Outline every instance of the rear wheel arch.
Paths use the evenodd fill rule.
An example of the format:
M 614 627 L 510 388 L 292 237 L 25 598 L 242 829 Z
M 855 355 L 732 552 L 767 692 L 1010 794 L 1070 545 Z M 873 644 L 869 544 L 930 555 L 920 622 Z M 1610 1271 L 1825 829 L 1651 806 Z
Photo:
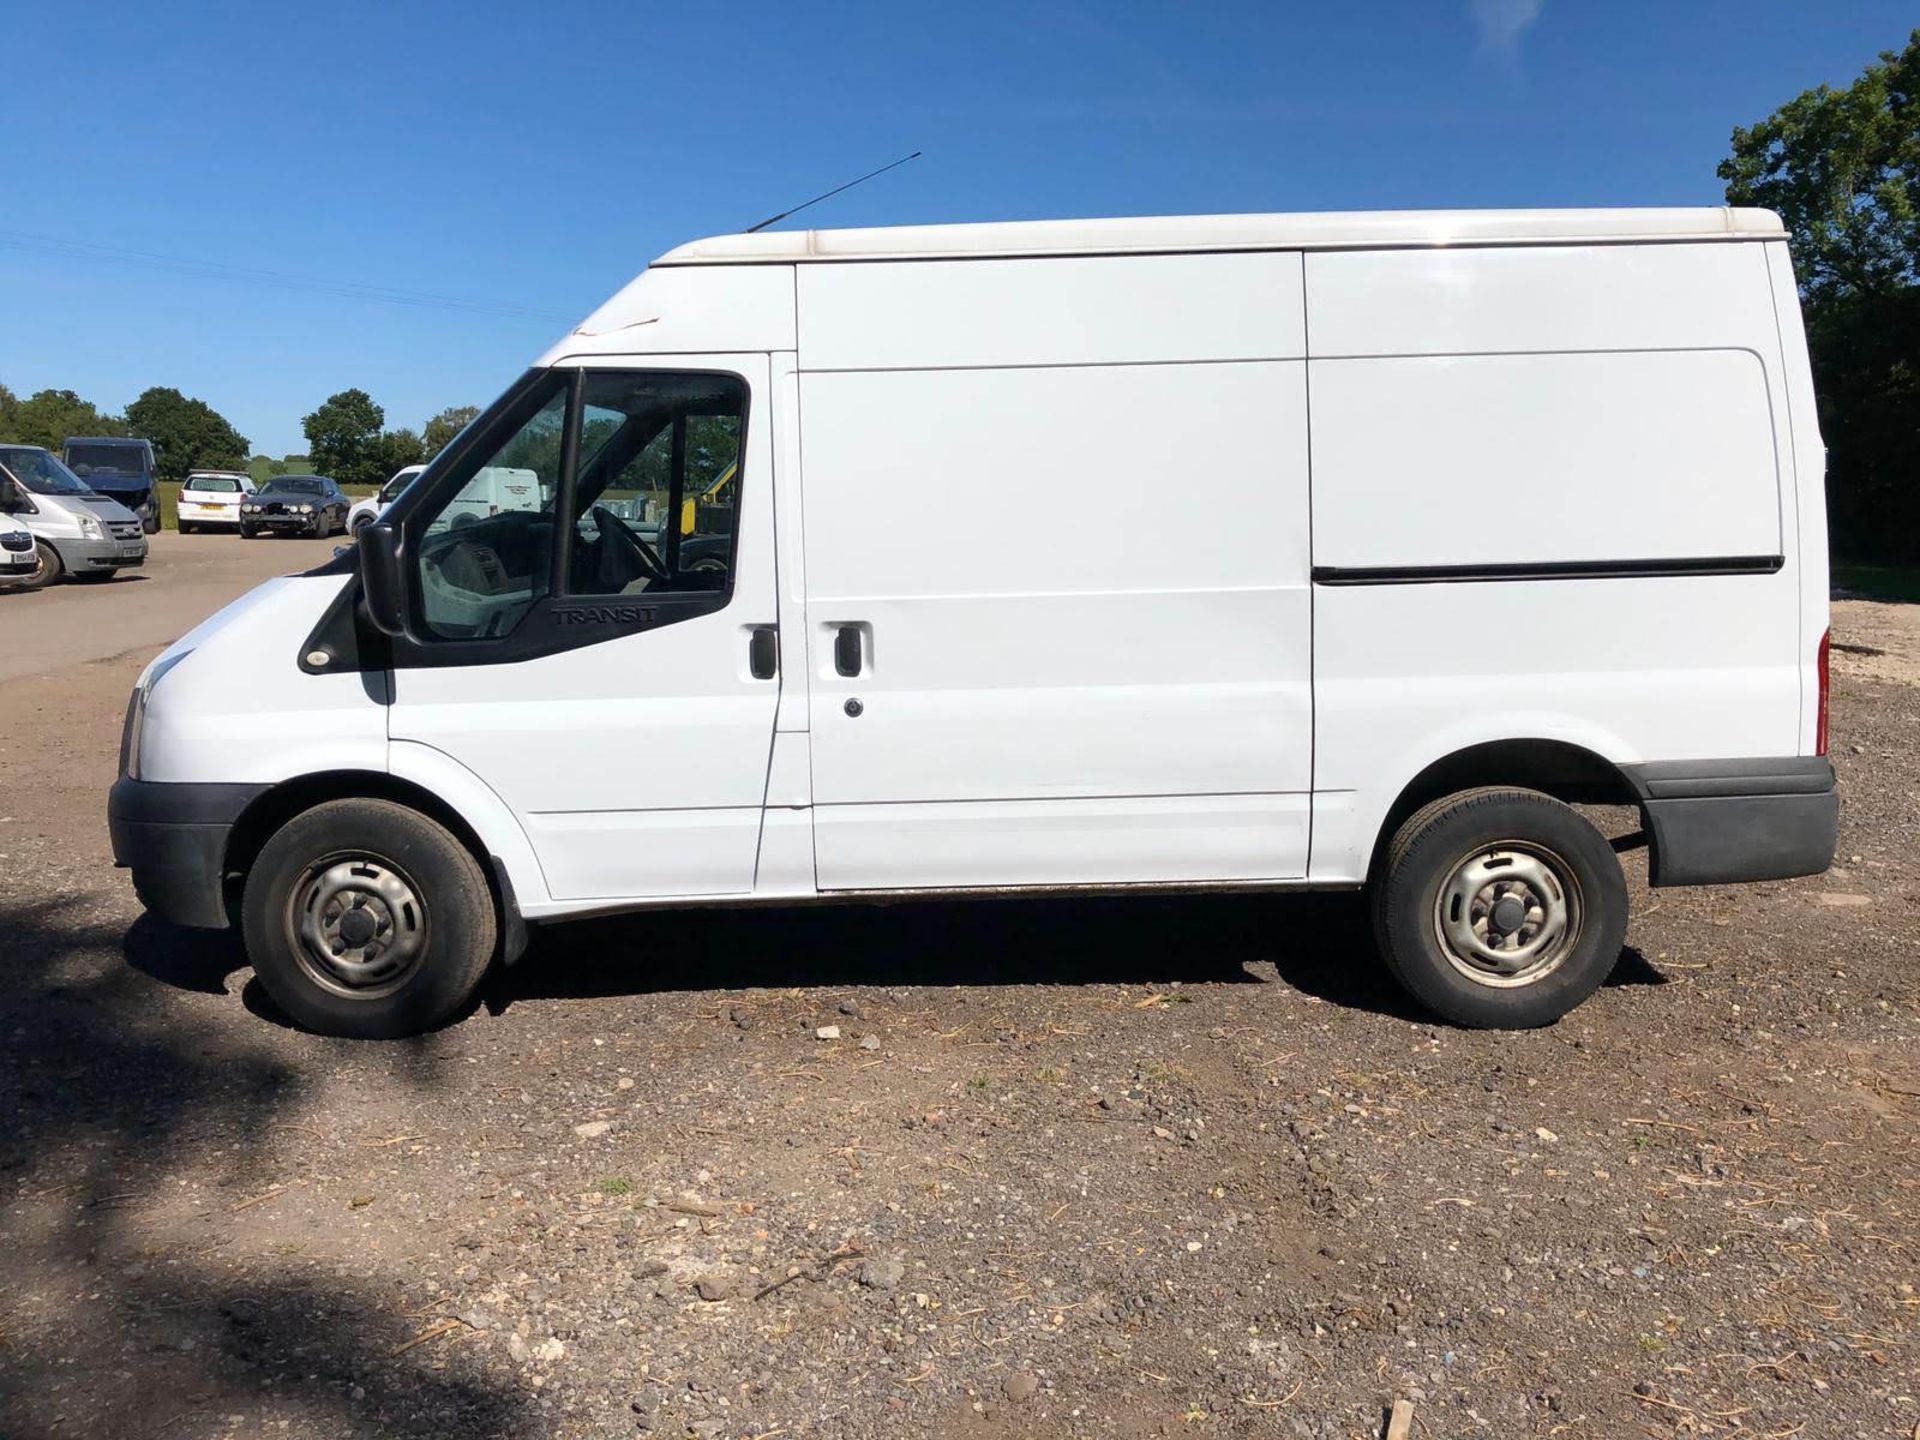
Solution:
M 1565 741 L 1542 739 L 1512 739 L 1474 744 L 1435 760 L 1413 777 L 1403 788 L 1385 814 L 1372 842 L 1368 874 L 1377 877 L 1393 839 L 1407 820 L 1424 807 L 1448 796 L 1483 787 L 1510 787 L 1536 791 L 1567 804 L 1638 806 L 1642 797 L 1619 766 L 1591 749 Z

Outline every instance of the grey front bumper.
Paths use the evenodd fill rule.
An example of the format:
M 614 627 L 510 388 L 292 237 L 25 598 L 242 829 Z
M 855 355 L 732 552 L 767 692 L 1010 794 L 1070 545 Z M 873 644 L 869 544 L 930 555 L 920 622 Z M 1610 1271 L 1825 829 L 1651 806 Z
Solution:
M 176 924 L 208 928 L 224 928 L 229 924 L 225 901 L 225 857 L 231 829 L 249 804 L 269 787 L 256 784 L 180 783 L 144 782 L 122 777 L 111 789 L 108 812 L 110 834 L 116 866 L 130 869 L 136 893 L 149 911 Z
M 1833 769 L 1825 756 L 1767 759 L 1662 762 L 1625 768 L 1640 795 L 1650 847 L 1649 884 L 1659 886 L 1752 882 L 1818 874 L 1830 867 L 1837 845 L 1838 798 Z
M 110 539 L 60 539 L 47 541 L 59 552 L 62 563 L 70 573 L 83 573 L 101 570 L 136 567 L 144 564 L 148 554 L 148 545 L 143 535 L 136 547 L 135 542 Z

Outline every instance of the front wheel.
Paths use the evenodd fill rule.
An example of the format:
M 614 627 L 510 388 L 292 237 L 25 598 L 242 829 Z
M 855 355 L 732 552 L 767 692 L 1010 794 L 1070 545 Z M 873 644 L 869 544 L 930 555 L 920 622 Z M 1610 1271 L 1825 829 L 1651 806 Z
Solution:
M 45 542 L 36 540 L 35 545 L 36 566 L 32 571 L 10 584 L 8 588 L 20 590 L 39 590 L 57 581 L 65 569 L 57 550 Z
M 1624 942 L 1628 905 L 1624 878 L 1610 843 L 1573 808 L 1536 791 L 1488 787 L 1445 797 L 1410 816 L 1392 840 L 1372 897 L 1376 934 L 1389 969 L 1413 996 L 1442 1018 L 1473 1028 L 1530 1028 L 1553 1023 L 1590 996 L 1612 970 Z
M 244 540 L 251 540 L 256 538 L 257 532 L 256 528 L 248 525 L 243 524 L 239 526 L 239 535 Z
M 355 799 L 326 802 L 288 821 L 264 846 L 245 882 L 242 913 L 246 949 L 261 983 L 285 1014 L 321 1034 L 359 1038 L 391 1038 L 420 1033 L 452 1019 L 471 998 L 496 949 L 499 919 L 484 874 L 471 853 L 444 827 L 410 808 L 388 801 Z

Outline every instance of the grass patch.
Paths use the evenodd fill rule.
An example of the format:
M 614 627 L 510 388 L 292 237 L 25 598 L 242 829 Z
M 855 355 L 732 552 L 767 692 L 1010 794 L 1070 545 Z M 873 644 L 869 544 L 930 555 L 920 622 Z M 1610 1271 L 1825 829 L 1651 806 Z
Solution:
M 1834 584 L 1861 598 L 1898 603 L 1920 604 L 1920 567 L 1835 563 L 1832 568 L 1832 579 Z
M 625 1178 L 617 1177 L 604 1177 L 597 1183 L 601 1192 L 610 1197 L 620 1197 L 632 1194 L 634 1190 L 633 1184 Z

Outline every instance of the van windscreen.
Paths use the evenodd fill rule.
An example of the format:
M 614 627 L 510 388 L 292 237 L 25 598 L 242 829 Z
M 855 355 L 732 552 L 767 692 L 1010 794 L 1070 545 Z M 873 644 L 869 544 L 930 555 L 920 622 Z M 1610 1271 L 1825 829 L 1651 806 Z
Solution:
M 69 466 L 90 471 L 109 471 L 128 474 L 143 474 L 147 468 L 144 447 L 129 444 L 123 445 L 95 443 L 91 444 L 78 444 L 68 447 L 66 460 Z

